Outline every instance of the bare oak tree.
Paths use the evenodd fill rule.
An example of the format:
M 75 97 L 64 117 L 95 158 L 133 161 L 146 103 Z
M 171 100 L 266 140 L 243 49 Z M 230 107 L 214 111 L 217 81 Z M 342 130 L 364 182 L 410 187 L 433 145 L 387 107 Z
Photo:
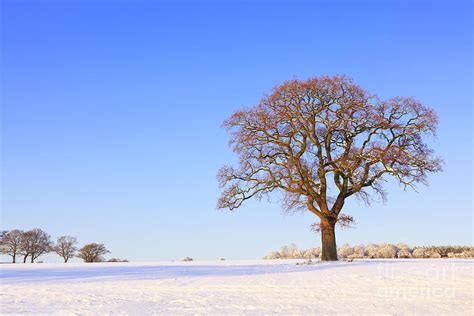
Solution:
M 60 256 L 64 259 L 64 263 L 67 263 L 70 258 L 74 257 L 75 254 L 77 250 L 77 240 L 75 237 L 67 236 L 63 236 L 59 237 L 56 244 L 54 245 L 53 250 Z
M 28 256 L 30 256 L 31 262 L 32 263 L 40 256 L 51 251 L 52 249 L 52 243 L 49 234 L 38 228 L 36 228 L 29 231 L 23 233 L 21 245 L 20 249 L 20 253 L 24 256 L 23 262 L 25 263 Z
M 337 260 L 335 229 L 336 223 L 347 225 L 354 219 L 341 213 L 346 199 L 352 196 L 358 196 L 368 203 L 377 195 L 386 198 L 382 185 L 390 175 L 405 188 L 414 188 L 417 183 L 426 183 L 428 173 L 441 171 L 442 161 L 433 156 L 433 152 L 424 141 L 423 136 L 435 135 L 437 124 L 436 113 L 411 97 L 399 97 L 383 100 L 365 91 L 345 76 L 334 76 L 288 81 L 274 88 L 271 94 L 263 98 L 256 106 L 236 112 L 223 123 L 230 133 L 230 145 L 240 160 L 238 169 L 226 165 L 218 172 L 218 179 L 223 191 L 218 203 L 218 208 L 237 209 L 245 201 L 253 197 L 260 198 L 274 191 L 283 192 L 283 208 L 288 211 L 307 210 L 320 218 L 315 228 L 321 231 L 322 241 L 322 260 Z
M 14 230 L 2 232 L 0 243 L 0 248 L 1 252 L 8 255 L 12 257 L 12 263 L 16 263 L 16 257 L 20 252 L 21 245 L 24 232 L 16 229 Z
M 77 257 L 78 257 L 84 260 L 84 262 L 90 263 L 95 262 L 100 262 L 104 260 L 102 256 L 110 252 L 110 251 L 107 250 L 103 244 L 92 243 L 84 246 L 80 249 L 77 255 Z

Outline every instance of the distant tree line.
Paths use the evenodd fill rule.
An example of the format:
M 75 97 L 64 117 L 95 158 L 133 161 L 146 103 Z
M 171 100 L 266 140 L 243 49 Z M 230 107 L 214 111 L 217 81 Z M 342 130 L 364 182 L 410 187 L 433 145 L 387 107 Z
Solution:
M 53 242 L 49 234 L 38 228 L 26 231 L 17 229 L 0 232 L 0 252 L 12 257 L 12 263 L 16 263 L 20 258 L 25 264 L 28 260 L 32 263 L 42 255 L 47 253 L 54 252 L 62 258 L 66 264 L 71 258 L 76 257 L 80 258 L 85 262 L 101 262 L 105 261 L 103 256 L 111 252 L 102 244 L 95 243 L 85 244 L 80 250 L 77 246 L 78 243 L 76 238 L 71 236 L 62 236 L 58 238 L 56 242 Z M 113 257 L 109 262 L 122 262 L 127 260 L 121 260 Z
M 390 244 L 375 244 L 352 246 L 345 244 L 338 248 L 338 254 L 339 258 L 346 259 L 395 258 L 474 258 L 474 247 L 464 246 L 417 246 L 412 248 L 405 244 L 400 243 L 396 245 Z M 316 259 L 321 258 L 321 248 L 318 247 L 305 250 L 300 250 L 294 243 L 289 246 L 282 246 L 279 251 L 273 251 L 263 259 Z

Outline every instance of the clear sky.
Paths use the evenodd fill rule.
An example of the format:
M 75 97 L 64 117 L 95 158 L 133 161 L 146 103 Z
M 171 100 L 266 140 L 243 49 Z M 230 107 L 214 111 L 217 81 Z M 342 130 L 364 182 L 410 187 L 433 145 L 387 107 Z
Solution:
M 370 2 L 298 1 L 175 2 L 171 1 L 3 1 L 1 5 L 2 143 L 2 229 L 41 227 L 55 238 L 64 234 L 76 236 L 81 243 L 102 242 L 112 251 L 111 256 L 145 261 L 173 259 L 259 258 L 284 244 L 295 243 L 302 248 L 320 246 L 320 237 L 307 229 L 317 219 L 311 214 L 282 215 L 277 198 L 269 202 L 251 202 L 234 212 L 218 211 L 215 206 L 219 192 L 215 173 L 223 164 L 236 162 L 221 122 L 240 107 L 253 105 L 276 84 L 288 79 L 323 75 L 346 74 L 366 89 L 382 97 L 413 96 L 436 110 L 440 118 L 438 138 L 429 142 L 446 163 L 444 172 L 429 177 L 430 187 L 420 187 L 418 193 L 403 190 L 393 183 L 387 184 L 388 202 L 368 207 L 357 201 L 347 202 L 344 212 L 353 215 L 357 223 L 356 228 L 338 231 L 338 243 L 406 242 L 412 245 L 447 244 L 472 244 L 472 203 L 473 9 L 471 1 L 374 1 Z

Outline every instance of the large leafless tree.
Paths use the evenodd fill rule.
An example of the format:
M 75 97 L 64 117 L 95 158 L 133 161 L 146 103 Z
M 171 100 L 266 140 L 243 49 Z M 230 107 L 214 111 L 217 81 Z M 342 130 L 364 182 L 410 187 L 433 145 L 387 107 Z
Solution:
M 30 230 L 23 233 L 21 245 L 20 249 L 20 253 L 24 256 L 23 262 L 25 263 L 29 255 L 32 263 L 40 256 L 51 251 L 52 249 L 52 243 L 49 234 L 38 228 L 34 229 Z
M 336 222 L 345 226 L 352 221 L 352 216 L 341 214 L 346 198 L 357 196 L 368 202 L 376 195 L 386 197 L 382 185 L 390 175 L 404 187 L 414 188 L 419 183 L 426 183 L 428 173 L 441 171 L 441 160 L 434 156 L 423 137 L 436 134 L 437 120 L 435 112 L 414 99 L 407 97 L 396 97 L 386 100 L 382 100 L 353 83 L 351 79 L 343 76 L 334 76 L 288 81 L 276 87 L 255 106 L 235 112 L 224 124 L 231 134 L 230 143 L 233 150 L 240 158 L 239 167 L 224 166 L 218 173 L 218 179 L 223 191 L 218 203 L 218 208 L 237 209 L 245 201 L 253 197 L 260 198 L 274 191 L 282 191 L 285 210 L 308 210 L 320 219 L 316 226 L 322 237 L 322 260 L 337 260 L 335 229 Z

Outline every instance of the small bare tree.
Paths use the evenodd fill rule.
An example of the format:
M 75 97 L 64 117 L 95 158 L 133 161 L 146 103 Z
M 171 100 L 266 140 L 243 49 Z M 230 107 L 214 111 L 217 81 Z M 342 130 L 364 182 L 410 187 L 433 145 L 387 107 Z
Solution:
M 416 183 L 426 183 L 427 174 L 441 170 L 441 160 L 433 156 L 433 152 L 424 141 L 423 136 L 436 134 L 437 118 L 435 112 L 412 98 L 400 97 L 382 100 L 367 92 L 344 76 L 335 76 L 289 81 L 277 87 L 256 106 L 235 112 L 223 125 L 229 129 L 231 135 L 230 144 L 240 159 L 239 167 L 235 169 L 229 166 L 223 167 L 218 174 L 219 183 L 224 188 L 218 203 L 218 208 L 237 209 L 245 201 L 253 197 L 260 198 L 274 191 L 283 192 L 284 209 L 289 210 L 308 210 L 320 219 L 314 227 L 322 233 L 322 260 L 337 260 L 335 229 L 336 223 L 347 225 L 354 219 L 341 213 L 346 199 L 352 196 L 358 196 L 368 203 L 371 199 L 371 193 L 385 197 L 382 185 L 389 176 L 395 179 L 405 188 L 415 188 Z
M 74 257 L 75 254 L 77 250 L 77 240 L 75 237 L 67 236 L 63 236 L 59 237 L 56 244 L 54 245 L 53 250 L 60 256 L 64 259 L 64 263 L 67 263 L 70 258 Z
M 21 245 L 20 249 L 20 253 L 24 256 L 23 262 L 26 263 L 27 256 L 30 256 L 31 262 L 32 264 L 40 256 L 51 251 L 52 249 L 52 243 L 49 234 L 38 228 L 36 228 L 29 231 L 23 233 Z
M 21 245 L 24 232 L 20 230 L 14 229 L 16 230 L 6 231 L 2 232 L 0 243 L 1 254 L 2 253 L 6 254 L 12 257 L 12 263 L 16 263 L 16 257 L 20 252 Z
M 110 251 L 107 250 L 103 244 L 92 243 L 84 246 L 80 249 L 79 250 L 77 256 L 78 257 L 84 260 L 84 262 L 90 263 L 95 262 L 99 262 L 104 261 L 103 257 L 102 256 L 110 252 Z

